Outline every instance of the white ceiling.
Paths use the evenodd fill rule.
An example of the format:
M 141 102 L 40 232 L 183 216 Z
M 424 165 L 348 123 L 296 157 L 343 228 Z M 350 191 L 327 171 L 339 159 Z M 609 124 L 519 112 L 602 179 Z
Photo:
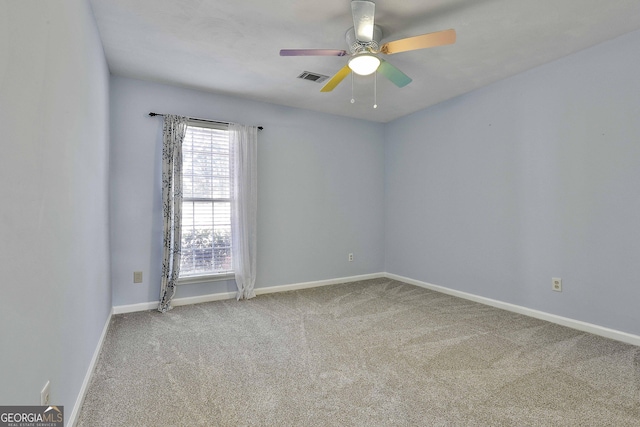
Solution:
M 386 122 L 588 47 L 640 28 L 640 0 L 376 0 L 376 22 L 383 30 L 383 42 L 451 28 L 457 31 L 457 42 L 451 45 L 386 56 L 387 60 L 413 78 L 413 83 L 400 89 L 382 77 L 378 78 L 377 109 L 373 109 L 373 77 L 355 76 L 355 104 L 351 104 L 351 79 L 347 78 L 331 93 L 320 93 L 321 84 L 295 78 L 304 70 L 332 76 L 346 63 L 348 57 L 279 57 L 280 48 L 314 48 L 347 49 L 344 34 L 353 25 L 349 0 L 298 1 L 284 0 L 91 0 L 111 72 L 115 74 L 351 117 Z

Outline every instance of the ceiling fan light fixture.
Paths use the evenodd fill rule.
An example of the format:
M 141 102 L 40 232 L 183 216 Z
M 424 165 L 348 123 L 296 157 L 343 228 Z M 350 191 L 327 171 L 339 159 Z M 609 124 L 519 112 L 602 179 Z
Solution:
M 381 62 L 379 58 L 374 55 L 370 53 L 363 53 L 355 56 L 350 59 L 348 63 L 349 68 L 356 74 L 365 76 L 374 73 L 378 68 Z

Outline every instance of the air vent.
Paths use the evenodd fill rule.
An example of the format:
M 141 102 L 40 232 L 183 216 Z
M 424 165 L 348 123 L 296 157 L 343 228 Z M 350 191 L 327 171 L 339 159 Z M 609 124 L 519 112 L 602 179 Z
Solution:
M 298 78 L 311 81 L 318 83 L 319 83 L 323 82 L 329 78 L 329 76 L 319 74 L 306 71 L 304 71 L 296 78 Z

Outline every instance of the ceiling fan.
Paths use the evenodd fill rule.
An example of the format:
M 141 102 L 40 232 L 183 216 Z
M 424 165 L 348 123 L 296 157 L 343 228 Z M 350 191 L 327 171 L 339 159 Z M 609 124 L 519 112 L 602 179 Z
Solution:
M 381 54 L 387 55 L 421 49 L 451 44 L 455 42 L 456 38 L 455 30 L 451 29 L 415 36 L 385 43 L 381 47 L 382 30 L 374 23 L 375 5 L 374 1 L 358 0 L 352 0 L 351 4 L 354 26 L 347 31 L 346 38 L 350 53 L 345 50 L 323 49 L 280 49 L 280 56 L 343 56 L 350 55 L 348 63 L 333 76 L 322 88 L 320 92 L 330 92 L 352 72 L 359 75 L 369 75 L 377 71 L 399 87 L 404 87 L 413 80 L 397 68 L 379 56 Z

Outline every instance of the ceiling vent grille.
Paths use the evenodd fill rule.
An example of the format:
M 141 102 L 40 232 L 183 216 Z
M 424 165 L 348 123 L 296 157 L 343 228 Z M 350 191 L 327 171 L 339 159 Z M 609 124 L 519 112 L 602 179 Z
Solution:
M 323 82 L 329 78 L 329 76 L 319 74 L 306 71 L 304 71 L 296 78 L 298 78 L 311 81 L 318 83 L 322 83 Z

